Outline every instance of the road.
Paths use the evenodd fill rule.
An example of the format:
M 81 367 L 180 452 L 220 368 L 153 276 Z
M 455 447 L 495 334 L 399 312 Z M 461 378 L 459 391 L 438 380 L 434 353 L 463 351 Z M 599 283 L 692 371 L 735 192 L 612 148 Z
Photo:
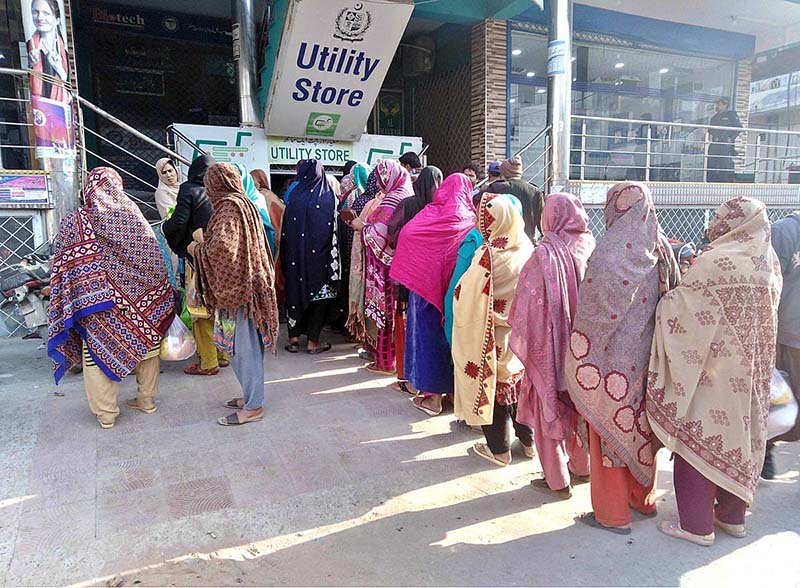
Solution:
M 238 391 L 232 371 L 208 378 L 183 376 L 180 363 L 164 363 L 157 413 L 152 416 L 124 409 L 115 429 L 101 431 L 87 407 L 80 376 L 70 376 L 56 389 L 45 352 L 36 341 L 0 340 L 0 448 L 0 582 L 9 585 L 451 585 L 663 585 L 699 586 L 748 585 L 800 586 L 800 444 L 779 446 L 780 480 L 762 484 L 748 522 L 748 537 L 739 540 L 720 534 L 714 546 L 704 549 L 660 535 L 653 520 L 635 518 L 631 536 L 621 537 L 577 524 L 573 518 L 590 509 L 588 484 L 577 488 L 572 500 L 561 502 L 528 486 L 540 465 L 516 452 L 512 466 L 500 470 L 471 454 L 470 447 L 481 436 L 457 423 L 451 413 L 430 419 L 412 407 L 407 396 L 364 370 L 352 347 L 340 342 L 325 356 L 279 354 L 266 358 L 266 415 L 264 421 L 236 428 L 218 427 L 215 420 L 228 412 L 221 406 Z M 669 454 L 659 454 L 659 518 L 675 515 Z M 133 394 L 133 380 L 123 383 L 123 399 Z

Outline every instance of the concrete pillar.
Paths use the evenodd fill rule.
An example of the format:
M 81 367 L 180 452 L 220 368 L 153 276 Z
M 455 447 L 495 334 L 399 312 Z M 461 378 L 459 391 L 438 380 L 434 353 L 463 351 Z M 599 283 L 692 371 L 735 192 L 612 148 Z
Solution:
M 551 191 L 563 189 L 569 177 L 570 160 L 572 85 L 571 45 L 572 41 L 572 0 L 553 0 L 549 3 L 548 62 L 548 98 L 547 119 L 551 129 L 550 184 Z
M 253 0 L 232 0 L 234 20 L 233 29 L 233 50 L 237 73 L 237 87 L 239 102 L 240 126 L 262 126 L 261 118 L 255 79 L 256 67 L 256 39 L 254 5 Z
M 480 165 L 485 169 L 489 162 L 506 157 L 507 129 L 506 123 L 507 119 L 507 22 L 503 20 L 485 20 L 473 26 L 471 36 L 471 94 L 470 147 L 471 159 Z

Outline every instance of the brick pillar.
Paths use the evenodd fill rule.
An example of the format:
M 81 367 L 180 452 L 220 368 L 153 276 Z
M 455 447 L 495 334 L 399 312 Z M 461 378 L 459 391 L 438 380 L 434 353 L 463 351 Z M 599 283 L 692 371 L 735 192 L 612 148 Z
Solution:
M 503 20 L 485 20 L 473 27 L 471 35 L 471 117 L 470 121 L 471 139 L 471 159 L 485 168 L 491 160 L 506 158 L 507 126 L 507 22 Z

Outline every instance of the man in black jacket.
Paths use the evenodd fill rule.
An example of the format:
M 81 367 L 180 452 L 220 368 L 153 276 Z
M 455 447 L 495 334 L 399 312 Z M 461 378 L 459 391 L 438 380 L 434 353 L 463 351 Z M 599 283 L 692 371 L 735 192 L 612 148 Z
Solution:
M 205 230 L 212 214 L 212 205 L 206 194 L 204 183 L 204 177 L 209 167 L 216 162 L 211 156 L 203 155 L 195 159 L 189 167 L 188 178 L 179 188 L 175 210 L 171 217 L 163 223 L 162 228 L 165 237 L 171 249 L 180 256 L 191 260 L 186 248 L 193 240 L 192 234 L 198 229 Z M 216 349 L 213 342 L 213 333 L 214 317 L 208 318 L 193 318 L 193 333 L 197 347 L 199 361 L 184 369 L 188 375 L 210 376 L 217 375 L 220 367 L 228 367 L 230 358 L 224 353 Z
M 212 213 L 212 205 L 206 194 L 203 182 L 206 170 L 216 162 L 210 155 L 201 155 L 194 160 L 189 168 L 187 181 L 181 184 L 178 192 L 176 207 L 171 217 L 163 223 L 162 228 L 165 237 L 171 249 L 181 257 L 189 257 L 187 250 L 188 245 L 192 242 L 192 235 L 197 228 L 205 230 Z
M 707 168 L 707 182 L 718 182 L 731 183 L 735 181 L 734 163 L 733 158 L 735 154 L 734 143 L 740 132 L 732 129 L 710 129 L 709 133 L 711 141 L 708 148 Z M 709 124 L 713 126 L 742 128 L 742 125 L 737 114 L 729 108 L 729 104 L 727 98 L 719 98 L 715 104 L 716 114 L 710 119 Z
M 495 181 L 483 187 L 482 192 L 502 194 L 510 194 L 516 196 L 522 203 L 525 231 L 531 241 L 535 241 L 537 228 L 541 233 L 541 218 L 544 202 L 542 192 L 535 186 L 522 179 L 522 159 L 517 156 L 504 161 L 500 165 L 500 172 L 504 179 Z

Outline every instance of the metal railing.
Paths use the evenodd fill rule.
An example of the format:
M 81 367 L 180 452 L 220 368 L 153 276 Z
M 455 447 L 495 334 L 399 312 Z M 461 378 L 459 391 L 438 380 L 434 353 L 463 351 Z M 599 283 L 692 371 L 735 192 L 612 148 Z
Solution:
M 800 183 L 800 132 L 773 129 L 728 127 L 712 125 L 576 115 L 572 117 L 571 180 L 628 180 L 671 182 L 738 183 L 779 184 Z
M 534 137 L 513 153 L 512 157 L 520 157 L 523 162 L 522 178 L 546 190 L 549 185 L 550 158 L 551 154 L 550 126 L 548 125 L 540 130 Z M 479 188 L 487 182 L 489 178 L 485 178 L 475 187 Z

